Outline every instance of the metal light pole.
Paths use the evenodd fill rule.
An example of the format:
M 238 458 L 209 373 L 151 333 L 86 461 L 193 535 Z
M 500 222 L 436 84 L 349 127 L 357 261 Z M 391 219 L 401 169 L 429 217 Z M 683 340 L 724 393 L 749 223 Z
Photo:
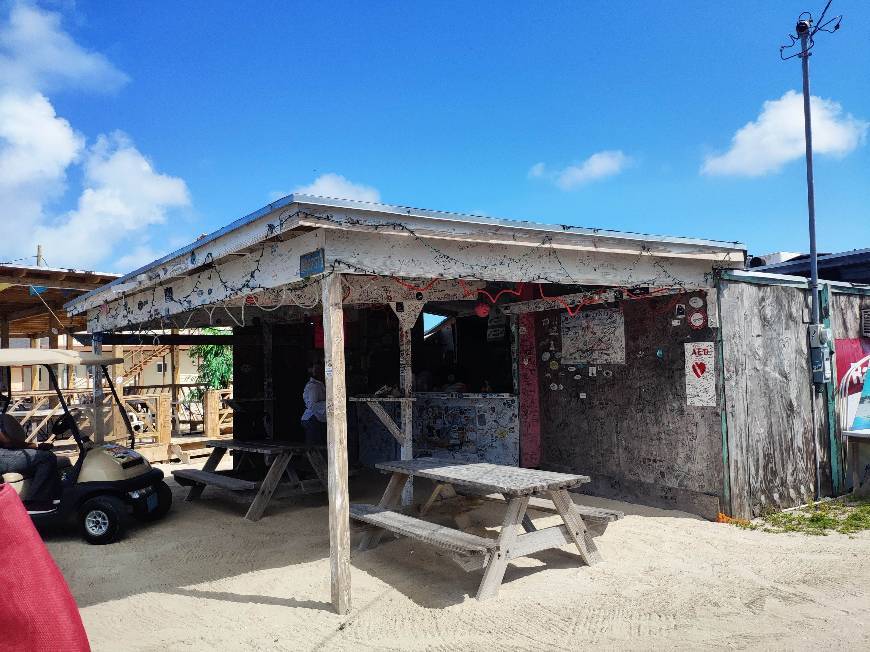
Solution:
M 812 311 L 811 324 L 818 326 L 820 322 L 818 283 L 818 269 L 815 216 L 814 193 L 813 159 L 811 116 L 810 105 L 809 60 L 811 54 L 808 47 L 811 24 L 811 20 L 799 20 L 796 27 L 796 31 L 800 39 L 803 86 L 803 98 L 806 164 L 807 192 L 807 198 L 809 222 L 810 268 L 811 277 L 810 286 Z
M 827 329 L 822 327 L 818 278 L 818 265 L 815 211 L 810 87 L 809 82 L 809 64 L 810 50 L 815 46 L 814 37 L 820 31 L 832 33 L 840 28 L 841 15 L 825 21 L 825 16 L 832 0 L 828 1 L 815 26 L 811 14 L 804 12 L 799 16 L 795 29 L 797 35 L 789 35 L 791 43 L 780 48 L 780 55 L 783 60 L 800 57 L 802 65 L 803 98 L 807 191 L 808 218 L 810 249 L 810 270 L 811 322 L 808 330 L 812 376 L 813 382 L 817 385 L 831 382 L 832 378 L 830 342 L 830 334 Z M 800 42 L 800 51 L 784 57 L 784 51 Z

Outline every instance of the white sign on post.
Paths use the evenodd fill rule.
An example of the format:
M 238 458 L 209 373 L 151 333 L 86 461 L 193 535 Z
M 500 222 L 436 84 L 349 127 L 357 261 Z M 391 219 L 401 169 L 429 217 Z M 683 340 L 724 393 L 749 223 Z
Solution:
M 685 343 L 685 376 L 687 404 L 693 406 L 715 407 L 717 403 L 714 365 L 715 361 L 715 351 L 713 342 L 693 342 Z

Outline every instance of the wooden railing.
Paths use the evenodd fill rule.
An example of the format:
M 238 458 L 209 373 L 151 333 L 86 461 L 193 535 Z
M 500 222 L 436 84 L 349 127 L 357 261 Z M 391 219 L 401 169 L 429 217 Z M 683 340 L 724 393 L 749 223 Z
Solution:
M 167 444 L 171 443 L 172 425 L 171 399 L 167 394 L 126 394 L 121 398 L 131 422 L 137 442 Z M 118 412 L 114 417 L 114 432 L 126 432 L 122 415 Z
M 64 412 L 54 391 L 20 391 L 12 393 L 11 400 L 7 412 L 16 418 L 29 433 L 27 441 L 53 441 L 55 437 L 47 431 L 52 421 Z M 93 395 L 92 390 L 82 389 L 68 389 L 61 392 L 65 400 L 73 411 L 83 411 L 87 417 L 92 413 Z
M 182 432 L 181 425 L 187 425 L 189 430 L 193 431 L 195 427 L 203 423 L 203 406 L 201 397 L 204 393 L 206 386 L 201 384 L 176 384 L 178 400 L 173 411 L 176 422 L 174 432 Z M 164 395 L 171 398 L 172 392 L 172 385 L 138 385 L 124 387 L 124 393 L 130 395 L 134 394 L 141 395 Z
M 128 433 L 122 415 L 106 386 L 102 405 L 99 410 L 95 409 L 92 389 L 74 389 L 60 390 L 76 420 L 82 434 L 96 440 L 100 428 L 104 440 L 126 440 Z M 121 399 L 131 421 L 137 441 L 170 442 L 172 428 L 171 402 L 168 394 L 127 394 Z M 53 442 L 56 438 L 48 431 L 54 419 L 64 413 L 55 391 L 24 391 L 12 393 L 11 401 L 7 412 L 16 418 L 28 432 L 27 441 L 40 441 Z
M 231 431 L 233 426 L 233 411 L 227 402 L 232 396 L 232 388 L 217 390 L 206 390 L 203 396 L 203 427 L 204 435 L 209 438 L 217 438 Z

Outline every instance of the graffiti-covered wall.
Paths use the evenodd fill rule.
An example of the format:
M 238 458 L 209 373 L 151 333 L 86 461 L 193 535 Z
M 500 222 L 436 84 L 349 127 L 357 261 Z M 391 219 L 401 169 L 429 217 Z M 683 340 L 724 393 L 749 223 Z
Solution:
M 414 394 L 414 456 L 429 455 L 453 459 L 474 460 L 514 466 L 519 465 L 519 430 L 516 397 L 509 394 L 463 394 L 430 392 Z M 398 448 L 395 440 L 370 410 L 361 404 L 357 406 L 357 426 L 359 434 L 359 459 L 362 464 L 369 466 L 398 457 Z M 385 403 L 384 408 L 398 424 L 399 410 L 397 403 Z
M 723 491 L 722 430 L 717 395 L 716 335 L 718 320 L 714 293 L 698 292 L 620 302 L 618 306 L 582 310 L 572 317 L 565 309 L 535 313 L 535 322 L 541 425 L 541 467 L 592 475 L 591 492 L 688 510 L 715 518 Z

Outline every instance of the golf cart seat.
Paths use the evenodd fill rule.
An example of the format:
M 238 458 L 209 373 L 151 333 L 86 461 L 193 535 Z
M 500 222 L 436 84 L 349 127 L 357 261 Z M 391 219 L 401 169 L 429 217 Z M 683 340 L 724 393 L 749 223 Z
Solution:
M 27 496 L 29 491 L 30 481 L 30 475 L 14 472 L 11 472 L 2 474 L 2 482 L 11 485 L 14 491 L 24 500 Z M 19 422 L 11 415 L 5 413 L 2 417 L 2 428 L 4 433 L 12 440 L 22 443 L 26 441 L 26 432 Z M 65 456 L 58 456 L 57 461 L 58 470 L 72 466 L 71 460 Z
M 31 476 L 15 472 L 11 472 L 2 474 L 2 483 L 9 484 L 22 500 L 26 499 L 29 492 Z M 58 469 L 64 469 L 72 466 L 71 460 L 65 456 L 57 456 L 57 461 Z

